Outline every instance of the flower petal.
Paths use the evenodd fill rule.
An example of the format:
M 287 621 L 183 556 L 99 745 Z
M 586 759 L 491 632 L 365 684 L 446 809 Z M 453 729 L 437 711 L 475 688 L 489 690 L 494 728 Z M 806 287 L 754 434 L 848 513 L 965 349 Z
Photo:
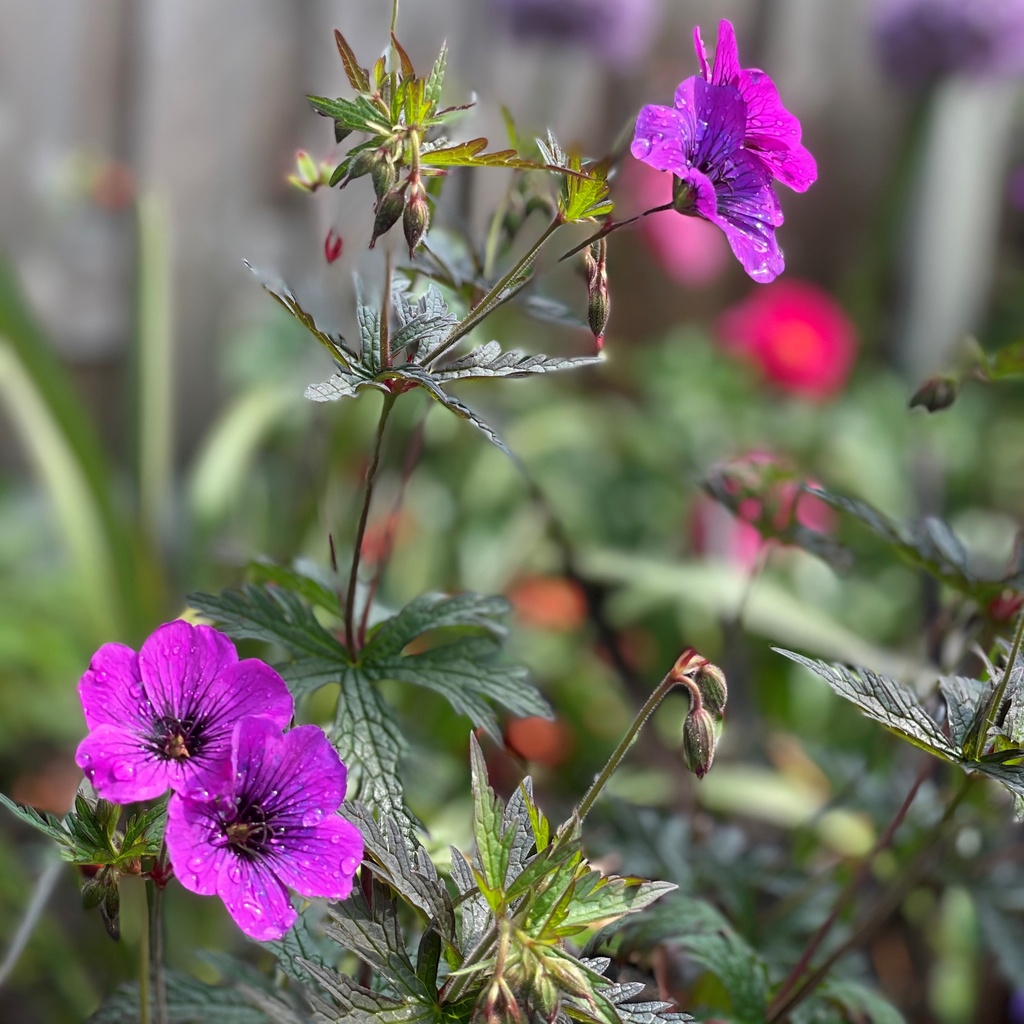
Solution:
M 237 663 L 237 653 L 232 643 L 224 634 L 205 626 L 194 626 L 178 619 L 159 627 L 143 643 L 138 656 L 140 673 L 148 695 L 158 713 L 181 720 L 186 718 L 203 704 L 211 687 L 216 690 L 218 677 L 229 665 Z
M 808 150 L 801 143 L 801 128 L 799 120 L 784 107 L 775 84 L 766 73 L 757 69 L 748 69 L 740 72 L 736 85 L 747 106 L 746 133 L 746 144 L 757 151 L 774 175 L 785 184 L 799 192 L 805 191 L 817 178 L 816 162 Z
M 342 899 L 350 895 L 354 874 L 363 856 L 363 842 L 360 833 L 351 823 L 336 815 L 326 819 L 315 827 L 290 831 L 282 837 L 273 862 L 274 871 L 283 882 L 302 895 Z
M 344 796 L 346 784 L 346 768 L 320 728 L 314 725 L 299 726 L 284 734 L 270 720 L 263 718 L 245 718 L 235 727 L 234 750 L 235 779 L 242 779 L 246 796 L 276 822 L 302 827 L 317 825 L 336 811 Z
M 702 78 L 706 81 L 710 80 L 711 74 L 705 46 L 701 35 L 699 26 L 695 26 L 693 35 L 695 51 L 700 65 Z
M 677 173 L 684 169 L 688 162 L 684 148 L 682 120 L 678 111 L 672 108 L 652 104 L 642 108 L 637 119 L 634 138 L 631 144 L 631 152 L 634 157 L 659 170 L 670 170 Z
M 290 901 L 287 890 L 268 865 L 256 859 L 249 859 L 230 853 L 222 863 L 218 881 L 217 891 L 235 922 L 250 937 L 259 941 L 268 941 L 281 938 L 294 923 L 297 914 Z
M 101 798 L 121 804 L 151 799 L 161 795 L 169 788 L 170 780 L 166 761 L 158 757 L 145 746 L 143 734 L 110 724 L 101 724 L 93 729 L 81 742 L 76 753 L 76 761 Z
M 775 237 L 775 228 L 783 222 L 783 215 L 777 198 L 771 186 L 769 173 L 756 155 L 745 151 L 735 154 L 720 181 L 716 182 L 717 211 L 707 218 L 722 227 L 735 254 L 750 277 L 760 283 L 768 283 L 784 270 L 784 259 Z
M 141 681 L 136 653 L 123 644 L 109 643 L 102 646 L 92 657 L 88 671 L 82 676 L 79 685 L 79 693 L 87 726 L 92 729 L 102 724 L 126 726 L 130 723 L 146 723 L 151 713 Z
M 722 19 L 719 24 L 719 28 L 713 70 L 709 80 L 712 85 L 736 85 L 735 81 L 741 70 L 738 54 L 738 48 L 734 28 L 730 21 Z
M 203 895 L 213 895 L 217 893 L 218 880 L 229 859 L 236 856 L 226 845 L 222 820 L 216 802 L 202 803 L 174 793 L 169 802 L 165 835 L 168 852 L 176 877 L 187 890 Z

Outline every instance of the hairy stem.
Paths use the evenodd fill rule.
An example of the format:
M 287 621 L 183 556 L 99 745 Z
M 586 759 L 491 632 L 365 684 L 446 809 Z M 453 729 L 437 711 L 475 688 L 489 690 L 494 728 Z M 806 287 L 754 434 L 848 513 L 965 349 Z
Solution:
M 146 886 L 148 929 L 148 947 L 152 978 L 152 991 L 155 1008 L 155 1024 L 168 1024 L 169 1020 L 167 1008 L 163 929 L 163 902 L 164 886 L 151 879 L 147 879 Z
M 896 832 L 904 820 L 921 786 L 934 769 L 930 757 L 922 768 L 901 805 L 885 830 L 878 838 L 871 850 L 862 860 L 856 872 L 841 892 L 828 916 L 812 937 L 799 960 L 781 984 L 774 997 L 768 1012 L 769 1019 L 774 1019 L 773 1015 L 777 1008 L 785 1004 L 788 997 L 807 969 L 811 960 L 869 873 L 870 867 L 876 856 L 890 845 Z
M 899 905 L 916 882 L 959 805 L 969 790 L 972 777 L 964 774 L 960 785 L 939 821 L 930 829 L 914 856 L 886 889 L 867 916 L 848 938 L 805 978 L 800 986 L 788 998 L 781 1000 L 776 996 L 766 1016 L 767 1024 L 774 1024 L 781 1021 L 818 987 L 835 964 L 850 951 L 867 941 Z
M 663 679 L 645 703 L 604 767 L 581 800 L 573 818 L 563 824 L 561 831 L 566 830 L 573 820 L 582 821 L 593 805 L 601 791 L 635 741 L 640 730 L 672 689 L 679 685 L 688 689 L 691 702 L 691 709 L 701 709 L 702 701 L 697 685 L 683 674 L 685 654 Z
M 351 654 L 357 653 L 359 639 L 356 628 L 355 600 L 362 545 L 364 540 L 376 475 L 379 467 L 384 433 L 388 418 L 397 396 L 388 392 L 384 397 L 380 418 L 378 424 L 374 449 L 366 474 L 364 499 L 354 541 L 345 608 L 345 624 L 347 645 Z

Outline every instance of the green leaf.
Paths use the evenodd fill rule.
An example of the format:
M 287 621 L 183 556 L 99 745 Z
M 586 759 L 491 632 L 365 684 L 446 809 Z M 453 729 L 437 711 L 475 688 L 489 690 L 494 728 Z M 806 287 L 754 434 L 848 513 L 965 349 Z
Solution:
M 437 936 L 453 949 L 457 946 L 456 920 L 453 905 L 446 886 L 426 852 L 416 839 L 394 819 L 384 816 L 379 824 L 369 809 L 358 802 L 346 801 L 341 812 L 358 828 L 364 839 L 366 856 L 374 865 L 374 874 L 389 884 L 407 903 L 420 911 L 425 921 L 435 927 Z
M 168 1024 L 208 1024 L 211 1020 L 221 1024 L 282 1024 L 288 1018 L 272 1017 L 251 1005 L 253 996 L 234 986 L 211 986 L 192 977 L 169 969 L 166 973 Z M 119 988 L 89 1020 L 88 1024 L 138 1024 L 140 1013 L 138 987 L 136 983 L 130 983 Z M 149 1020 L 155 1020 L 155 1007 L 151 1005 Z M 299 1019 L 291 1017 L 298 1024 Z
M 392 354 L 405 350 L 410 362 L 425 362 L 458 323 L 458 318 L 451 312 L 440 290 L 432 284 L 416 299 L 410 298 L 404 283 L 396 283 L 392 299 L 399 326 L 391 340 Z
M 609 196 L 610 190 L 607 179 L 608 163 L 592 163 L 585 166 L 580 155 L 563 151 L 549 130 L 546 142 L 538 140 L 538 145 L 547 163 L 565 172 L 561 184 L 559 203 L 560 215 L 565 222 L 572 223 L 610 214 L 614 208 Z
M 290 588 L 271 583 L 263 584 L 246 583 L 237 591 L 225 591 L 219 594 L 194 593 L 187 598 L 190 606 L 213 621 L 234 640 L 251 639 L 282 646 L 293 656 L 303 655 L 345 665 L 350 663 L 346 649 L 322 627 L 304 599 Z
M 345 72 L 350 84 L 355 91 L 361 93 L 371 93 L 371 86 L 367 70 L 361 67 L 353 51 L 345 38 L 339 30 L 335 29 L 334 34 L 337 47 L 342 60 Z
M 558 933 L 563 936 L 574 934 L 598 922 L 617 918 L 640 911 L 666 894 L 678 888 L 675 884 L 661 881 L 647 881 L 637 878 L 613 876 L 602 876 L 599 872 L 593 871 L 577 881 L 572 901 L 565 917 L 559 927 Z
M 258 270 L 246 261 L 245 263 L 264 289 L 285 309 L 306 328 L 331 355 L 334 360 L 344 369 L 352 371 L 352 364 L 359 362 L 357 356 L 346 344 L 342 336 L 326 332 L 318 327 L 313 316 L 303 308 L 293 293 L 282 283 L 275 284 L 264 278 Z
M 267 560 L 260 560 L 249 563 L 248 574 L 250 581 L 256 584 L 269 584 L 289 590 L 299 595 L 311 605 L 321 609 L 337 619 L 341 619 L 341 610 L 338 590 L 330 585 L 330 581 L 319 575 L 317 568 L 310 563 L 298 563 L 291 568 L 281 566 Z
M 867 503 L 854 498 L 834 494 L 819 487 L 805 487 L 807 493 L 815 495 L 836 509 L 853 517 L 882 539 L 910 566 L 923 570 L 950 587 L 983 603 L 1007 588 L 1024 589 L 1024 571 L 1015 566 L 1005 577 L 980 578 L 969 568 L 966 550 L 948 525 L 939 519 L 929 517 L 916 524 L 906 525 L 895 522 Z
M 333 99 L 308 94 L 306 98 L 318 113 L 333 120 L 337 129 L 347 134 L 352 131 L 359 131 L 373 136 L 386 137 L 391 133 L 393 126 L 378 108 L 364 96 L 358 96 L 351 100 L 341 98 Z
M 679 1024 L 694 1020 L 691 1015 L 676 1010 L 670 1002 L 636 1000 L 647 988 L 641 981 L 603 985 L 598 988 L 599 1000 L 602 1008 L 606 1008 L 606 1013 L 595 1013 L 599 1005 L 591 1005 L 580 999 L 570 996 L 565 999 L 564 1008 L 570 1018 L 595 1024 Z M 584 958 L 577 961 L 581 966 L 599 976 L 604 974 L 610 963 L 609 958 Z M 606 980 L 598 977 L 598 982 Z
M 772 648 L 778 653 L 807 668 L 824 679 L 836 693 L 853 703 L 868 717 L 882 724 L 913 744 L 948 761 L 959 764 L 960 754 L 912 691 L 901 683 L 863 668 L 853 670 L 844 666 L 806 658 L 793 652 L 778 648 Z
M 372 904 L 368 904 L 361 887 L 355 887 L 350 897 L 330 908 L 331 922 L 326 925 L 327 934 L 344 948 L 352 952 L 377 972 L 399 992 L 414 1000 L 431 1004 L 436 1003 L 436 992 L 429 991 L 417 976 L 405 946 L 398 918 L 397 905 L 387 886 L 375 880 L 372 887 Z M 313 972 L 316 977 L 323 982 L 319 973 Z
M 603 362 L 603 356 L 565 357 L 553 357 L 540 354 L 529 354 L 514 350 L 504 352 L 498 342 L 491 341 L 434 370 L 432 375 L 439 383 L 463 379 L 475 379 L 501 377 L 519 377 L 578 368 Z
M 424 1000 L 403 1000 L 362 986 L 349 977 L 315 963 L 304 964 L 311 975 L 334 1000 L 333 1006 L 314 996 L 312 1000 L 318 1021 L 343 1021 L 347 1024 L 414 1024 L 421 1021 L 440 1020 L 440 1015 L 437 1006 Z
M 824 982 L 813 998 L 814 1003 L 839 1008 L 844 1011 L 844 1020 L 863 1022 L 873 1024 L 906 1024 L 904 1016 L 890 1003 L 880 995 L 867 986 L 852 980 L 837 979 Z
M 315 978 L 308 968 L 310 964 L 326 969 L 328 960 L 335 952 L 322 933 L 318 935 L 310 928 L 308 912 L 300 915 L 292 926 L 281 939 L 260 943 L 262 947 L 271 951 L 276 958 L 280 968 L 288 977 L 304 986 L 308 986 Z
M 486 766 L 481 749 L 475 735 L 470 735 L 471 775 L 474 811 L 473 820 L 473 831 L 476 849 L 476 858 L 482 878 L 481 889 L 496 912 L 500 910 L 509 862 L 509 844 L 503 841 L 506 834 L 503 824 L 503 804 L 489 785 Z
M 442 46 L 426 82 L 424 97 L 425 102 L 434 108 L 440 101 L 447 64 L 447 43 L 445 42 Z
M 436 401 L 483 433 L 490 441 L 511 458 L 516 458 L 497 433 L 471 409 L 462 402 L 444 391 L 431 373 L 419 366 L 411 364 L 388 371 L 388 376 L 401 380 L 406 380 L 423 389 Z
M 403 804 L 400 763 L 407 749 L 407 743 L 393 713 L 384 700 L 378 688 L 372 685 L 359 670 L 350 668 L 340 675 L 341 691 L 332 739 L 339 754 L 349 769 L 351 796 L 367 802 L 382 814 L 397 817 L 407 829 L 413 829 L 418 822 Z

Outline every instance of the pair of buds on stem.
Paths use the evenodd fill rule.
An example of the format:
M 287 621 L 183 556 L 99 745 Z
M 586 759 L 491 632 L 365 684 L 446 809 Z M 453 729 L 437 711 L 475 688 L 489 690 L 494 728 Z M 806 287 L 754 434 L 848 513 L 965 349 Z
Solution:
M 682 752 L 687 768 L 700 779 L 707 773 L 712 764 L 727 700 L 727 687 L 724 673 L 692 648 L 687 648 L 676 661 L 668 677 L 671 684 L 685 687 L 689 693 L 690 706 L 683 725 L 682 740 Z

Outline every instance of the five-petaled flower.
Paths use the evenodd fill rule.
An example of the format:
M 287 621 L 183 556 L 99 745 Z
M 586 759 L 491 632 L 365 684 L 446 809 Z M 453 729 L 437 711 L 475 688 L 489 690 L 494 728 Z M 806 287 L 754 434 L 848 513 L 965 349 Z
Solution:
M 89 733 L 79 746 L 75 759 L 102 798 L 121 804 L 158 797 L 166 791 L 213 783 L 230 755 L 232 732 L 237 721 L 245 716 L 262 715 L 279 730 L 290 722 L 294 710 L 292 698 L 279 674 L 258 659 L 239 660 L 234 646 L 225 635 L 209 627 L 175 621 L 159 627 L 143 643 L 138 653 L 121 644 L 107 643 L 96 652 L 78 687 Z
M 281 938 L 298 916 L 288 897 L 288 887 L 305 896 L 341 899 L 348 896 L 364 848 L 358 829 L 335 813 L 345 794 L 346 769 L 319 726 L 301 726 L 284 733 L 267 718 L 243 718 L 234 727 L 230 759 L 223 764 L 220 778 L 201 788 L 173 795 L 169 804 L 166 842 L 175 873 L 186 889 L 204 895 L 219 895 L 239 927 L 253 938 L 263 941 Z
M 673 107 L 646 105 L 638 116 L 631 152 L 637 159 L 674 176 L 673 205 L 678 212 L 702 217 L 721 228 L 746 272 L 762 284 L 772 280 L 785 268 L 774 230 L 783 222 L 783 213 L 771 184 L 773 177 L 797 191 L 805 191 L 818 176 L 814 159 L 802 144 L 800 122 L 782 104 L 777 89 L 765 71 L 740 67 L 734 29 L 729 21 L 720 22 L 717 52 L 713 67 L 708 61 L 698 28 L 695 32 L 695 44 L 702 74 L 685 79 L 677 88 Z

